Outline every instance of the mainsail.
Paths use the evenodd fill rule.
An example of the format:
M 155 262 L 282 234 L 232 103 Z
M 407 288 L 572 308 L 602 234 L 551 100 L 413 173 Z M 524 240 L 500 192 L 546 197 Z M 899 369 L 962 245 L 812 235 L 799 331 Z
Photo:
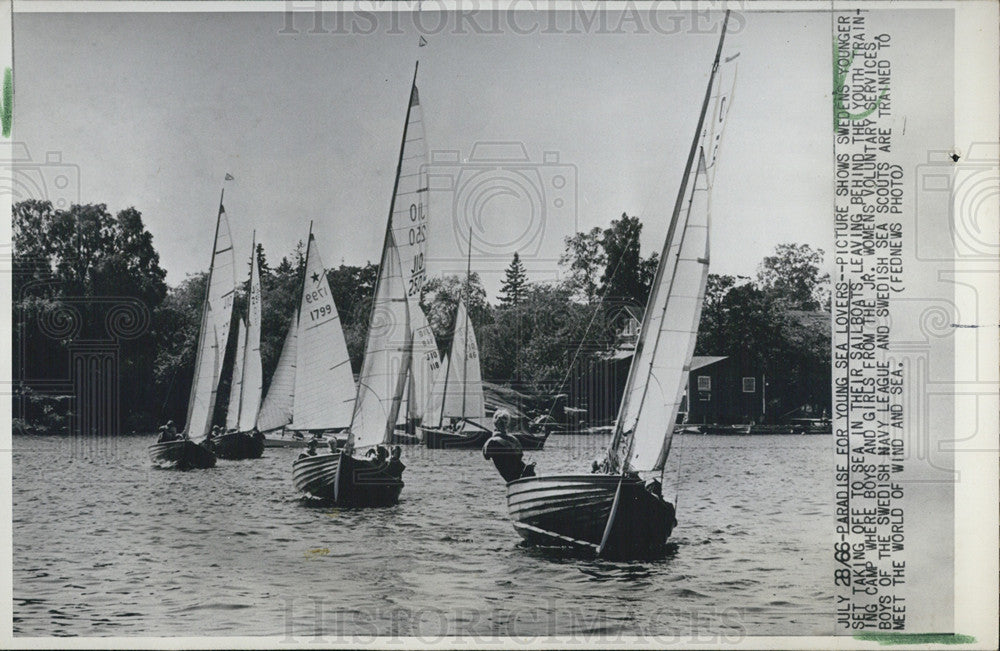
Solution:
M 258 416 L 257 427 L 263 432 L 276 430 L 284 427 L 292 422 L 296 371 L 298 330 L 298 312 L 292 318 L 279 357 L 278 362 Z
M 213 253 L 207 280 L 206 293 L 199 330 L 194 376 L 191 387 L 185 429 L 191 439 L 206 435 L 211 426 L 221 371 L 221 363 L 217 363 L 225 350 L 228 340 L 235 287 L 235 263 L 229 225 L 221 198 L 213 247 Z
M 728 75 L 717 76 L 722 43 L 720 38 L 709 87 L 703 104 L 698 126 L 648 302 L 609 452 L 612 468 L 628 471 L 661 471 L 666 459 L 696 340 L 708 273 L 709 251 L 710 192 L 714 178 L 715 160 L 735 78 L 735 69 Z M 711 118 L 706 123 L 706 114 L 711 104 Z
M 428 222 L 427 203 L 427 173 L 428 153 L 418 90 L 415 83 L 416 75 L 415 69 L 401 150 L 397 182 L 390 221 L 398 254 L 407 295 L 414 301 L 419 300 L 421 290 L 426 280 L 426 251 Z
M 482 424 L 486 423 L 485 404 L 477 339 L 464 302 L 460 298 L 456 313 L 452 342 L 449 355 L 450 362 L 447 366 L 442 389 L 442 407 L 439 419 L 452 418 L 463 418 Z
M 254 237 L 251 253 L 250 283 L 245 322 L 240 318 L 237 350 L 233 370 L 229 404 L 227 409 L 226 430 L 248 431 L 256 427 L 257 415 L 260 404 L 262 389 L 262 367 L 260 353 L 261 313 L 261 294 L 260 279 L 256 256 L 256 242 Z
M 351 421 L 355 396 L 354 380 L 342 327 L 314 236 L 310 233 L 298 320 L 298 326 L 291 429 L 317 430 L 347 427 Z
M 407 377 L 411 351 L 410 316 L 406 289 L 392 230 L 387 230 L 371 314 L 364 359 L 358 383 L 357 396 L 351 427 L 351 438 L 356 448 L 369 447 L 386 442 L 392 434 L 398 415 Z
M 445 394 L 445 378 L 449 369 L 450 360 L 448 354 L 446 353 L 435 373 L 424 414 L 423 422 L 427 425 L 432 426 L 439 426 L 443 421 L 442 410 Z
M 246 337 L 247 330 L 242 319 L 238 319 L 237 349 L 234 364 L 225 424 L 226 430 L 237 429 L 239 426 L 240 404 L 243 382 L 243 364 L 245 355 Z

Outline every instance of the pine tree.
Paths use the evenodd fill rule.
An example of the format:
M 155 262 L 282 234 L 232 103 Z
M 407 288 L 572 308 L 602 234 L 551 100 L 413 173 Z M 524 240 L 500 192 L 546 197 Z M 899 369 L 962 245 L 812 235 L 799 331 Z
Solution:
M 527 282 L 526 272 L 517 252 L 515 252 L 511 263 L 506 270 L 505 278 L 501 286 L 500 291 L 499 300 L 502 305 L 509 306 L 516 306 L 524 299 L 525 291 L 525 286 Z

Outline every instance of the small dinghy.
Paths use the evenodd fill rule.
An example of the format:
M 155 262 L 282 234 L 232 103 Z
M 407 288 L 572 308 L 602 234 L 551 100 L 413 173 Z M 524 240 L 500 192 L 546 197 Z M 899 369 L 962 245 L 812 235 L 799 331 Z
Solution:
M 401 448 L 397 446 L 389 453 L 386 447 L 394 437 L 403 397 L 408 385 L 413 348 L 413 325 L 411 319 L 410 297 L 417 297 L 425 276 L 423 247 L 426 231 L 424 205 L 427 189 L 426 170 L 421 161 L 426 151 L 415 69 L 404 125 L 392 196 L 371 309 L 364 356 L 354 399 L 347 441 L 342 449 L 323 454 L 303 453 L 293 464 L 292 473 L 295 489 L 311 497 L 350 507 L 390 506 L 396 504 L 403 487 L 402 474 L 405 467 L 400 460 Z M 366 449 L 367 453 L 359 458 L 354 452 Z
M 148 449 L 148 455 L 153 464 L 158 468 L 184 470 L 213 468 L 216 464 L 216 456 L 213 452 L 189 439 L 179 439 L 174 441 L 158 442 L 150 445 Z
M 265 438 L 260 432 L 230 432 L 212 439 L 212 449 L 218 458 L 234 460 L 260 458 L 263 454 L 265 447 Z
M 478 347 L 475 331 L 468 314 L 465 300 L 460 299 L 456 310 L 450 351 L 444 360 L 442 377 L 434 384 L 428 421 L 437 425 L 417 428 L 425 444 L 429 449 L 480 449 L 493 433 L 486 425 L 485 401 Z M 466 286 L 471 272 L 471 229 Z M 446 420 L 452 423 L 450 427 L 445 425 Z
M 516 476 L 506 484 L 508 509 L 515 529 L 528 543 L 571 547 L 592 551 L 597 557 L 628 559 L 660 555 L 675 524 L 675 507 L 662 497 L 662 473 L 668 456 L 698 330 L 709 265 L 709 199 L 717 153 L 732 86 L 725 92 L 717 77 L 728 16 L 727 12 L 696 130 L 645 311 L 612 440 L 602 461 L 594 461 L 591 474 Z M 705 118 L 711 104 L 714 110 L 709 122 Z
M 549 435 L 549 430 L 535 433 L 528 431 L 520 431 L 512 432 L 512 434 L 518 441 L 521 445 L 523 450 L 542 450 Z
M 251 248 L 248 298 L 246 312 L 238 323 L 237 353 L 234 365 L 226 421 L 227 432 L 212 439 L 211 448 L 219 458 L 236 460 L 261 458 L 264 451 L 264 436 L 256 429 L 262 396 L 263 375 L 260 348 L 261 324 L 261 285 L 256 250 L 255 231 Z
M 211 428 L 222 371 L 222 358 L 228 344 L 235 291 L 235 262 L 228 219 L 223 205 L 224 187 L 220 199 L 211 259 L 198 335 L 194 373 L 190 391 L 184 435 L 167 441 L 158 441 L 149 447 L 148 454 L 154 465 L 185 470 L 191 468 L 212 468 L 216 462 L 216 457 L 207 447 L 195 443 L 190 439 L 207 436 Z M 226 174 L 226 180 L 233 178 Z

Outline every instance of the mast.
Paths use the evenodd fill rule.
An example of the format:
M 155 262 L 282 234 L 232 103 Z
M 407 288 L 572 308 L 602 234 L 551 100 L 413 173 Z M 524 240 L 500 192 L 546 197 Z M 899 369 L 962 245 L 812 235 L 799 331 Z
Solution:
M 411 90 L 407 106 L 397 164 L 394 183 L 384 237 L 381 257 L 369 314 L 369 331 L 370 331 L 376 303 L 382 278 L 386 249 L 389 244 L 392 225 L 392 219 L 395 207 L 396 195 L 398 190 L 403 160 L 404 150 L 412 106 L 413 95 L 416 91 L 415 83 L 420 62 L 417 59 L 411 85 Z M 353 446 L 354 438 L 354 423 L 357 413 L 357 407 L 352 412 L 348 442 Z M 361 382 L 359 381 L 356 388 L 355 405 L 357 405 L 361 395 Z M 368 341 L 366 340 L 364 355 L 368 354 Z M 394 423 L 389 426 L 394 428 Z
M 238 415 L 242 413 L 243 399 L 246 387 L 245 385 L 247 362 L 247 351 L 249 347 L 249 332 L 243 348 L 242 355 L 240 391 L 238 405 Z M 253 266 L 255 263 L 256 244 L 255 239 L 255 230 L 253 231 L 250 264 L 250 276 L 245 314 L 245 318 L 248 328 L 250 317 L 250 295 L 253 290 L 252 284 L 253 272 Z M 238 431 L 241 425 L 238 416 L 237 425 Z M 255 421 L 254 426 L 257 426 Z
M 664 265 L 670 252 L 671 245 L 683 206 L 690 175 L 698 150 L 708 106 L 710 101 L 715 78 L 718 69 L 730 14 L 728 9 L 725 16 L 705 95 L 703 101 L 696 129 L 685 167 L 656 274 L 651 285 L 652 289 L 647 300 L 646 310 L 633 356 L 634 361 L 640 359 L 651 320 L 649 316 L 654 307 L 659 288 L 663 279 Z M 623 418 L 627 413 L 631 388 L 638 370 L 634 364 L 630 369 L 617 421 L 614 437 L 608 452 L 614 451 L 620 443 L 623 433 Z M 626 472 L 627 461 L 635 440 L 633 435 L 629 440 L 624 454 L 620 456 L 622 475 Z M 659 336 L 654 342 L 654 354 L 650 356 L 649 368 L 644 371 L 651 374 L 656 348 L 659 342 Z M 639 405 L 643 403 L 649 387 L 648 383 L 644 386 Z M 676 265 L 671 276 L 671 287 L 676 271 Z M 667 306 L 666 300 L 661 311 L 665 314 Z
M 185 425 L 185 429 L 190 437 L 190 423 L 195 401 L 196 392 L 198 381 L 198 372 L 201 364 L 203 344 L 207 323 L 207 313 L 214 269 L 217 242 L 223 208 L 224 193 L 225 187 L 224 182 L 220 194 L 219 209 L 217 213 L 217 219 L 212 244 L 209 273 L 205 287 L 205 295 L 203 301 L 201 320 L 198 340 L 196 344 L 196 357 L 194 369 L 194 377 L 191 388 Z M 212 413 L 214 409 L 214 399 L 210 398 L 209 417 L 209 424 L 211 423 Z
M 470 301 L 471 251 L 472 227 L 470 226 L 469 232 L 467 258 L 466 295 L 466 305 L 463 344 L 466 350 L 463 353 L 463 382 L 465 386 L 462 387 L 462 402 L 461 415 L 463 422 L 466 418 L 466 398 L 468 383 L 468 336 L 469 322 L 471 318 L 469 313 Z

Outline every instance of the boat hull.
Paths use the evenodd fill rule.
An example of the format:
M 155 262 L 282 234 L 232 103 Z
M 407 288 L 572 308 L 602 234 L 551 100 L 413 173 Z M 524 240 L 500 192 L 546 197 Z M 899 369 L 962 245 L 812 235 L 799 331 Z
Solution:
M 377 465 L 371 461 L 356 458 L 339 452 L 331 454 L 301 455 L 293 464 L 293 483 L 298 491 L 311 497 L 346 507 L 390 506 L 396 504 L 404 484 L 401 479 L 386 472 L 384 465 Z
M 613 507 L 615 514 L 602 554 L 606 558 L 644 558 L 661 554 L 675 523 L 673 506 L 648 490 L 638 478 L 622 478 L 616 475 L 547 475 L 519 479 L 507 484 L 508 507 L 516 531 L 530 544 L 571 547 L 597 552 L 604 539 Z
M 548 437 L 548 433 L 533 433 L 521 431 L 512 433 L 514 437 L 518 440 L 523 450 L 542 450 Z
M 214 453 L 202 446 L 189 439 L 181 439 L 172 441 L 154 443 L 148 447 L 148 455 L 155 467 L 181 470 L 213 468 L 216 464 L 216 457 Z
M 480 449 L 493 434 L 486 430 L 475 429 L 454 431 L 448 430 L 418 427 L 426 446 L 431 449 Z
M 216 437 L 212 443 L 212 449 L 218 458 L 234 460 L 260 458 L 264 452 L 265 441 L 263 436 L 256 436 L 243 432 L 233 432 Z
M 421 439 L 419 435 L 410 433 L 401 429 L 395 429 L 392 435 L 391 435 L 389 443 L 403 445 L 416 445 L 421 443 Z

